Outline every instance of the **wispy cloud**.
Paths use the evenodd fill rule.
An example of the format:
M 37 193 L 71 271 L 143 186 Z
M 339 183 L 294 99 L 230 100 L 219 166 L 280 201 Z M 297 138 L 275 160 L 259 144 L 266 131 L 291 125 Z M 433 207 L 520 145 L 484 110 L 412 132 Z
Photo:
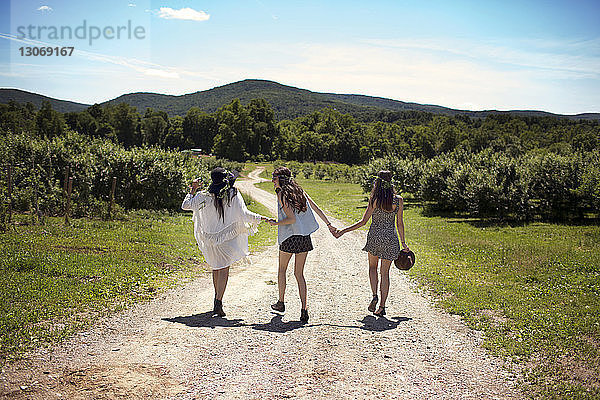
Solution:
M 199 11 L 189 8 L 174 9 L 167 7 L 161 7 L 158 12 L 158 17 L 165 19 L 191 20 L 194 21 L 205 21 L 209 19 L 210 15 L 203 11 Z
M 11 71 L 0 71 L 0 76 L 5 77 L 11 78 L 15 78 L 17 77 L 21 78 L 27 76 L 22 73 L 18 73 Z M 8 70 L 11 67 L 9 66 L 11 65 L 3 64 L 3 68 L 5 66 L 7 67 L 2 69 Z
M 375 46 L 403 50 L 411 50 L 434 55 L 448 55 L 479 64 L 502 64 L 498 69 L 518 68 L 528 70 L 534 73 L 539 77 L 543 76 L 552 79 L 569 79 L 596 78 L 600 77 L 600 40 L 557 40 L 553 41 L 545 40 L 521 40 L 510 43 L 501 43 L 493 41 L 475 41 L 443 38 L 445 39 L 369 39 L 362 42 Z
M 128 7 L 136 7 L 136 4 L 132 3 L 130 3 L 129 2 Z
M 46 5 L 44 5 L 37 8 L 37 11 L 46 12 L 50 12 L 54 10 L 50 7 Z
M 196 76 L 200 76 L 200 74 L 173 67 L 170 67 L 133 58 L 109 55 L 82 50 L 76 48 L 73 54 L 76 57 L 83 58 L 88 60 L 117 65 L 128 68 L 138 73 L 148 76 L 169 79 L 179 79 L 183 75 Z M 11 40 L 11 41 L 33 45 L 51 46 L 52 44 L 41 41 L 28 39 L 25 38 L 21 39 L 14 35 L 0 33 L 0 38 Z
M 600 97 L 592 91 L 582 92 L 580 87 L 593 85 L 600 88 L 597 79 L 584 78 L 594 72 L 588 69 L 585 73 L 557 70 L 545 71 L 540 69 L 521 67 L 507 67 L 498 63 L 484 62 L 474 57 L 461 57 L 435 51 L 417 51 L 412 48 L 392 47 L 369 43 L 342 44 L 338 43 L 274 43 L 259 43 L 250 50 L 240 47 L 231 50 L 236 56 L 218 70 L 221 80 L 228 82 L 249 77 L 268 79 L 316 91 L 363 94 L 419 103 L 440 105 L 454 108 L 479 110 L 488 109 L 538 109 L 560 113 L 597 112 L 600 108 Z M 562 81 L 553 80 L 558 76 L 562 77 Z

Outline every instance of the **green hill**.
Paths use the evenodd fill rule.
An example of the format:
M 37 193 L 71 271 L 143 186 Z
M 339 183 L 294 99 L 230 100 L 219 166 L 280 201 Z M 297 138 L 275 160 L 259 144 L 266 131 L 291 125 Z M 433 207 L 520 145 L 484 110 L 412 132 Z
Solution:
M 184 115 L 190 107 L 195 106 L 207 112 L 213 112 L 220 107 L 238 97 L 244 104 L 255 98 L 264 98 L 271 104 L 278 119 L 292 119 L 326 107 L 333 108 L 343 113 L 349 113 L 360 119 L 372 117 L 374 112 L 387 111 L 421 111 L 439 114 L 452 115 L 462 114 L 477 118 L 481 118 L 491 114 L 515 114 L 523 116 L 539 116 L 566 117 L 572 119 L 600 119 L 600 113 L 592 113 L 573 115 L 564 115 L 532 110 L 498 111 L 494 110 L 480 111 L 459 110 L 433 105 L 426 105 L 370 96 L 353 94 L 339 94 L 314 92 L 265 80 L 248 79 L 207 90 L 178 96 L 166 95 L 151 93 L 134 93 L 123 95 L 106 103 L 114 103 L 125 102 L 137 107 L 141 113 L 149 107 L 167 112 L 170 116 L 179 115 Z
M 126 94 L 101 104 L 116 104 L 124 102 L 136 107 L 141 114 L 148 108 L 165 111 L 171 116 L 186 114 L 189 109 L 194 106 L 210 113 L 238 97 L 244 104 L 255 98 L 264 98 L 271 104 L 278 119 L 292 119 L 326 107 L 333 108 L 343 113 L 353 114 L 358 120 L 376 119 L 380 112 L 391 111 L 421 111 L 439 114 L 452 115 L 462 114 L 477 118 L 481 118 L 491 114 L 509 114 L 525 116 L 539 116 L 562 117 L 573 119 L 600 119 L 600 113 L 590 113 L 574 115 L 562 115 L 533 110 L 497 111 L 477 111 L 459 110 L 433 105 L 426 105 L 364 95 L 324 93 L 314 92 L 265 80 L 249 79 L 205 90 L 178 96 L 143 92 Z M 0 89 L 0 103 L 5 103 L 12 99 L 21 103 L 30 101 L 39 107 L 43 100 L 49 100 L 55 109 L 62 112 L 83 110 L 87 105 L 50 98 L 36 94 L 14 89 Z
M 105 103 L 114 104 L 124 102 L 137 107 L 140 113 L 149 107 L 167 112 L 170 116 L 179 115 L 184 115 L 190 107 L 195 106 L 207 112 L 214 112 L 220 107 L 238 98 L 245 104 L 256 98 L 264 98 L 271 104 L 278 119 L 295 118 L 326 107 L 334 108 L 343 113 L 349 113 L 357 116 L 374 111 L 379 111 L 380 107 L 374 107 L 337 100 L 333 95 L 327 95 L 263 80 L 245 80 L 207 90 L 178 96 L 166 95 L 151 93 L 134 93 L 123 95 Z
M 80 111 L 86 109 L 89 105 L 63 100 L 60 100 L 34 93 L 29 92 L 17 89 L 12 89 L 0 88 L 0 104 L 5 104 L 12 100 L 18 103 L 24 104 L 30 102 L 37 108 L 39 108 L 43 101 L 49 101 L 51 104 L 53 109 L 63 113 L 68 112 Z

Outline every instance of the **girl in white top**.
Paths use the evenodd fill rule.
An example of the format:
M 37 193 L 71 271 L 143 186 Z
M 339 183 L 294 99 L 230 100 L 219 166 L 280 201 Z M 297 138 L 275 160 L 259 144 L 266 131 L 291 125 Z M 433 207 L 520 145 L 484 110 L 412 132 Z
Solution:
M 206 261 L 212 267 L 213 282 L 215 293 L 213 313 L 219 316 L 225 316 L 222 307 L 222 300 L 226 287 L 229 274 L 229 266 L 235 262 L 249 255 L 248 242 L 248 236 L 255 233 L 257 225 L 268 218 L 252 212 L 247 209 L 241 195 L 234 186 L 236 176 L 222 168 L 218 167 L 211 171 L 212 182 L 207 191 L 203 191 L 196 193 L 199 187 L 199 180 L 192 181 L 190 193 L 183 200 L 182 209 L 193 211 L 194 235 L 200 250 Z
M 334 232 L 329 221 L 323 212 L 292 178 L 291 171 L 286 167 L 278 167 L 273 171 L 272 178 L 278 201 L 278 221 L 268 220 L 269 224 L 278 226 L 279 259 L 278 280 L 279 297 L 277 303 L 270 305 L 274 311 L 285 312 L 284 298 L 286 287 L 286 270 L 291 257 L 295 254 L 295 263 L 294 274 L 297 281 L 301 303 L 301 312 L 300 321 L 304 323 L 308 322 L 307 301 L 307 289 L 303 272 L 308 252 L 313 249 L 310 235 L 318 229 L 318 225 L 314 216 L 313 211 L 330 227 L 330 233 Z

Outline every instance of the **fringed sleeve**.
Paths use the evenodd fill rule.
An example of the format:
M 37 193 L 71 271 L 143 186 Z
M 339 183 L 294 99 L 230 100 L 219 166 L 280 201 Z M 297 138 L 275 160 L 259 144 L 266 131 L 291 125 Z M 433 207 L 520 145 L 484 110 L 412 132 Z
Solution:
M 197 240 L 201 241 L 205 245 L 216 246 L 233 239 L 242 234 L 249 234 L 250 230 L 243 221 L 237 221 L 226 227 L 218 232 L 198 232 L 196 236 Z
M 206 201 L 205 197 L 207 196 L 200 192 L 194 195 L 188 193 L 184 199 L 181 208 L 184 210 L 198 210 Z
M 257 228 L 261 220 L 261 216 L 259 214 L 249 211 L 246 206 L 242 196 L 238 190 L 236 197 L 240 205 L 241 213 L 241 218 L 243 222 L 247 225 L 249 235 L 253 235 L 257 232 Z

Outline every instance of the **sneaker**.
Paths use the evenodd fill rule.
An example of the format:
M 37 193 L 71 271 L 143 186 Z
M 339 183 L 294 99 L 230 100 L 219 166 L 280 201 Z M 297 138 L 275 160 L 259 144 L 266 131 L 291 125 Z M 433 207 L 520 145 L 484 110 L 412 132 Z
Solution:
M 275 302 L 277 303 L 271 305 L 271 308 L 276 311 L 280 312 L 284 312 L 285 311 L 285 307 L 284 302 L 280 301 Z
M 301 309 L 301 313 L 300 320 L 302 323 L 307 323 L 309 319 L 309 317 L 308 313 L 306 309 Z

